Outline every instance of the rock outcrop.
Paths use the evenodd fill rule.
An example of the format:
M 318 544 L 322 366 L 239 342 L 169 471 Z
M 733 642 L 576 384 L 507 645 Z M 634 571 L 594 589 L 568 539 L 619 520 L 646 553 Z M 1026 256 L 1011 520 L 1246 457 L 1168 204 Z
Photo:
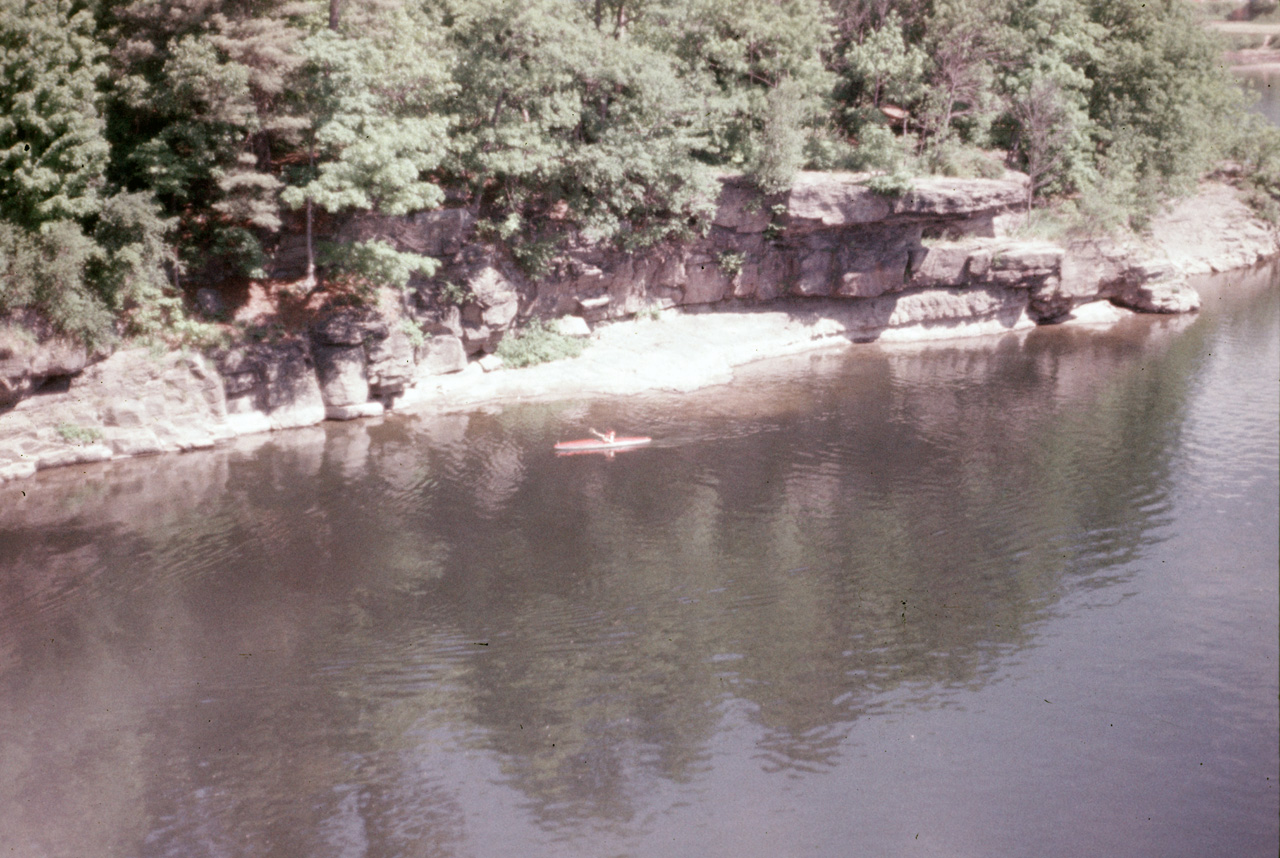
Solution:
M 55 387 L 84 369 L 89 360 L 89 352 L 84 346 L 51 332 L 39 319 L 22 313 L 0 322 L 0 409 L 11 406 L 51 381 Z
M 223 379 L 203 356 L 177 352 L 155 353 L 148 349 L 130 349 L 116 353 L 84 370 L 66 390 L 43 391 L 24 399 L 0 416 L 0 477 L 28 476 L 38 469 L 131 456 L 208 447 L 236 433 L 227 423 L 228 416 Z

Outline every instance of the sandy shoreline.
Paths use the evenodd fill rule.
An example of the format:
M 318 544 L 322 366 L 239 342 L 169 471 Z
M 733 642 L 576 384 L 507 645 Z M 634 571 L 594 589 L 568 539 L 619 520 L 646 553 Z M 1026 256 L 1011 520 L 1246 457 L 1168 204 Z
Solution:
M 628 395 L 646 392 L 687 392 L 733 381 L 736 369 L 764 360 L 818 350 L 848 348 L 859 343 L 897 344 L 969 339 L 1029 331 L 1038 326 L 1023 314 L 1014 317 L 912 325 L 865 337 L 861 317 L 849 301 L 807 301 L 763 308 L 744 307 L 726 311 L 667 311 L 654 318 L 614 323 L 597 329 L 582 356 L 525 368 L 484 371 L 475 363 L 462 373 L 437 377 L 408 391 L 396 404 L 395 412 L 466 410 L 498 403 L 565 398 Z M 1100 300 L 1079 308 L 1064 324 L 1086 326 L 1108 325 L 1135 314 Z

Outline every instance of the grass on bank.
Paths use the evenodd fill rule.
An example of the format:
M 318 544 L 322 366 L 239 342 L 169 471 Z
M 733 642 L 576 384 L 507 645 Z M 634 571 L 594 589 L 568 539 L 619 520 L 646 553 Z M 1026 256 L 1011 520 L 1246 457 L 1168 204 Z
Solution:
M 535 319 L 523 327 L 509 331 L 500 342 L 496 352 L 506 366 L 516 368 L 535 365 L 565 358 L 577 357 L 585 350 L 586 344 L 584 340 L 564 335 L 541 320 Z

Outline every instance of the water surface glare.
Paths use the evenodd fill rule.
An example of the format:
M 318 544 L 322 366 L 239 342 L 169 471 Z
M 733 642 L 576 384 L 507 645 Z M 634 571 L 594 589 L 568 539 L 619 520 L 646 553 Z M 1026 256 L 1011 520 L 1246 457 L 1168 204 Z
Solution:
M 0 854 L 20 856 L 762 856 L 1276 856 L 1277 848 L 1280 423 L 1280 288 L 1270 273 L 1214 285 L 1198 317 L 1135 318 L 1108 332 L 1041 328 L 1026 335 L 917 347 L 862 346 L 758 364 L 732 384 L 691 394 L 522 404 L 456 415 L 403 415 L 253 438 L 219 450 L 50 472 L 0 487 Z M 653 446 L 612 456 L 555 457 L 551 445 L 591 426 L 654 436 Z

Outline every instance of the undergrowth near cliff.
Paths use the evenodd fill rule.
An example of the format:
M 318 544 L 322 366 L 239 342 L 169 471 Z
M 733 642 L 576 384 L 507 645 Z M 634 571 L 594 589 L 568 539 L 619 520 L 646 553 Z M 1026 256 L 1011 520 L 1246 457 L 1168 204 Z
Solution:
M 580 356 L 586 346 L 585 341 L 564 335 L 536 318 L 524 327 L 510 331 L 499 344 L 497 353 L 505 365 L 511 367 L 524 367 L 560 359 Z

